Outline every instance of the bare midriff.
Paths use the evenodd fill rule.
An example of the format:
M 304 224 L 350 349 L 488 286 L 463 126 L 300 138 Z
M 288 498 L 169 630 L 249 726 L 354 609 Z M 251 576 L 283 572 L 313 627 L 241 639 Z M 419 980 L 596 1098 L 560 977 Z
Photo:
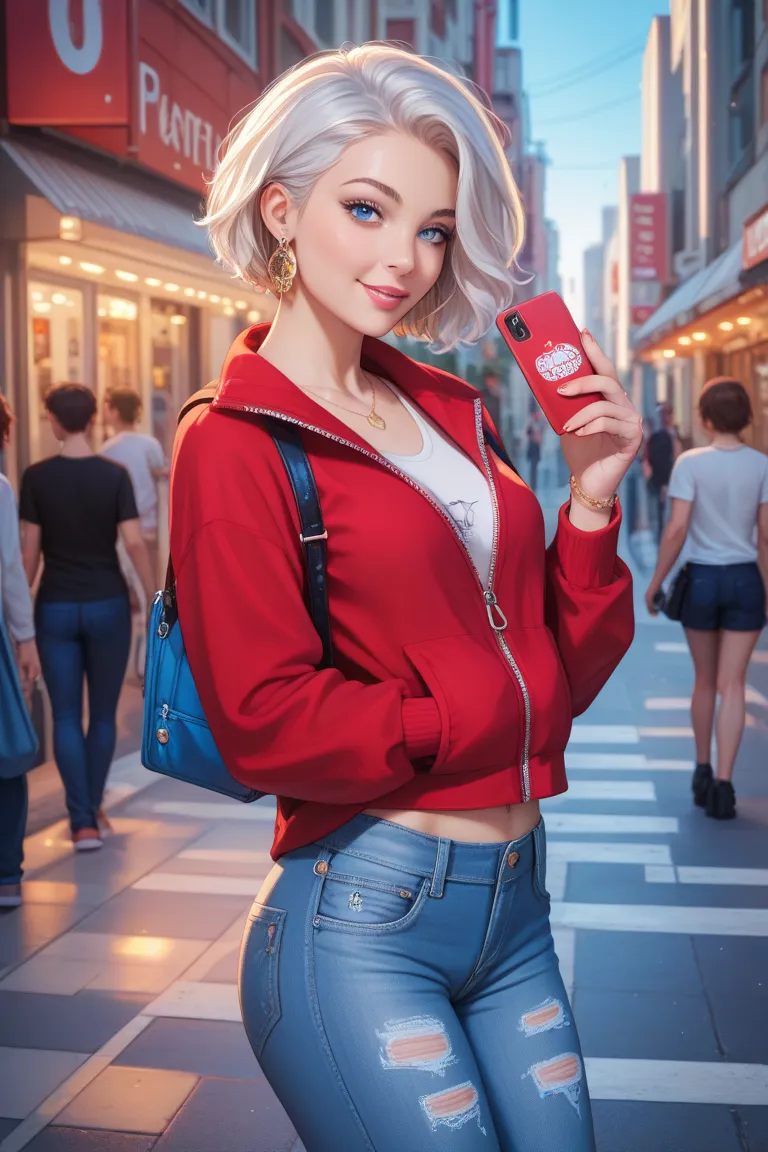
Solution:
M 519 839 L 526 835 L 538 824 L 540 816 L 538 799 L 523 803 L 469 811 L 442 811 L 382 809 L 366 809 L 366 814 L 400 824 L 419 832 L 443 838 L 472 843 L 501 843 Z

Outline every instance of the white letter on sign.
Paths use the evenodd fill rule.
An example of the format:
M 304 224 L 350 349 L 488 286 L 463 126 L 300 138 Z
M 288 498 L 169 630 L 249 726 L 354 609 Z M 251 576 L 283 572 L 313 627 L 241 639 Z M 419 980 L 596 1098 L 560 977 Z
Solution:
M 146 134 L 147 128 L 147 117 L 146 110 L 148 104 L 157 104 L 160 92 L 160 85 L 159 76 L 155 69 L 143 62 L 139 63 L 139 93 L 140 127 L 142 134 Z
M 50 29 L 54 45 L 63 64 L 72 72 L 79 75 L 84 75 L 92 71 L 100 60 L 103 44 L 103 33 L 101 0 L 82 0 L 84 33 L 82 46 L 78 47 L 73 42 L 69 20 L 69 0 L 48 0 L 48 12 Z

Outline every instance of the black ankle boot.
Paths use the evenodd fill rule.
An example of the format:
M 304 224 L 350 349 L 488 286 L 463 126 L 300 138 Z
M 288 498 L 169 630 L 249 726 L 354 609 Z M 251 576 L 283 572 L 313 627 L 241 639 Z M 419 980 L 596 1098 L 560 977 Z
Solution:
M 705 807 L 707 802 L 707 796 L 713 781 L 713 771 L 712 766 L 708 763 L 701 763 L 696 765 L 691 784 L 694 802 L 696 806 Z
M 731 819 L 736 816 L 735 795 L 732 784 L 728 781 L 714 780 L 709 790 L 706 802 L 706 815 L 716 819 Z

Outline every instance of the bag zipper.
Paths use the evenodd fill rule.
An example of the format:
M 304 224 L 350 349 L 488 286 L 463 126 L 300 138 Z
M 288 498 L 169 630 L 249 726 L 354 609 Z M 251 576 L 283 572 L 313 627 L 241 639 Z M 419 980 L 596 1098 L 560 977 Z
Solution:
M 276 418 L 313 432 L 353 449 L 374 460 L 402 479 L 422 495 L 447 523 L 458 542 L 474 573 L 484 599 L 488 619 L 506 663 L 510 667 L 519 686 L 524 702 L 525 726 L 521 767 L 521 789 L 523 802 L 531 800 L 529 759 L 531 727 L 531 704 L 528 689 L 518 664 L 503 634 L 508 625 L 507 619 L 498 603 L 493 587 L 499 541 L 499 509 L 497 493 L 483 435 L 482 401 L 479 397 L 474 402 L 476 433 L 491 496 L 493 520 L 492 546 L 487 589 L 485 588 L 470 551 L 453 520 L 431 494 L 408 475 L 376 452 L 365 449 L 353 442 L 279 411 L 261 407 L 219 402 L 214 407 Z

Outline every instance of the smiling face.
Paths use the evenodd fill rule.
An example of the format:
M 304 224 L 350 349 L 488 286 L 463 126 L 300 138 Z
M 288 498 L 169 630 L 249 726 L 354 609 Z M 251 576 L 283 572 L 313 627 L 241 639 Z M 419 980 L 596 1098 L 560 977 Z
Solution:
M 286 219 L 298 265 L 296 288 L 352 328 L 364 335 L 382 336 L 392 329 L 434 285 L 441 273 L 455 223 L 457 176 L 455 165 L 448 156 L 403 133 L 394 131 L 365 138 L 349 146 L 336 164 L 317 180 L 301 212 Z

